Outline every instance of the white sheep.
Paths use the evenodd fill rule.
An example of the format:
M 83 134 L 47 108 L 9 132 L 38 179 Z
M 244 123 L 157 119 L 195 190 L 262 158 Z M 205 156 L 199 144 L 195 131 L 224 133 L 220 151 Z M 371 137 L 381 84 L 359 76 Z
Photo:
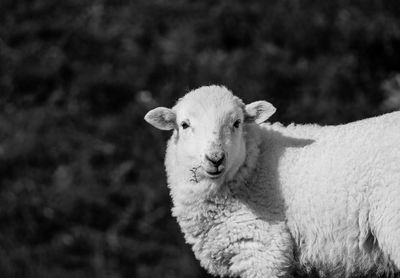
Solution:
M 226 88 L 218 86 L 207 86 L 189 92 L 171 109 L 160 107 L 147 112 L 145 120 L 159 129 L 174 130 L 168 144 L 165 164 L 173 203 L 172 211 L 201 265 L 214 275 L 241 277 L 290 277 L 296 273 L 315 273 L 327 277 L 349 277 L 361 275 L 396 275 L 400 266 L 400 111 L 373 118 L 338 126 L 297 125 L 263 124 L 275 111 L 274 107 L 266 101 L 259 101 L 246 105 Z

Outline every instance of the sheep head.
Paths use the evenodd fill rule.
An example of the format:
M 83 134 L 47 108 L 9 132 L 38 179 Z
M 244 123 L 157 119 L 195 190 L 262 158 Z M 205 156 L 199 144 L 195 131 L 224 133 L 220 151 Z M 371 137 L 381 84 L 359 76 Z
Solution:
M 203 179 L 212 180 L 218 184 L 233 177 L 246 158 L 245 125 L 251 123 L 261 123 L 267 120 L 275 111 L 273 105 L 265 101 L 257 101 L 246 105 L 237 97 L 224 87 L 218 86 L 207 86 L 193 90 L 180 99 L 172 109 L 161 107 L 156 108 L 148 112 L 145 117 L 146 121 L 155 127 L 162 130 L 174 130 L 174 134 L 177 156 L 186 169 L 192 172 L 192 181 L 197 182 Z

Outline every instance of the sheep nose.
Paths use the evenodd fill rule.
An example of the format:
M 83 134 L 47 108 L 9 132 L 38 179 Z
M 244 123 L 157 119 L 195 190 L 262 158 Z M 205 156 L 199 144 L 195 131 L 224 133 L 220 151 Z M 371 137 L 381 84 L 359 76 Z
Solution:
M 218 153 L 213 153 L 209 156 L 207 155 L 205 156 L 207 160 L 211 162 L 215 167 L 217 167 L 222 164 L 225 158 L 225 154 L 222 152 L 216 152 Z

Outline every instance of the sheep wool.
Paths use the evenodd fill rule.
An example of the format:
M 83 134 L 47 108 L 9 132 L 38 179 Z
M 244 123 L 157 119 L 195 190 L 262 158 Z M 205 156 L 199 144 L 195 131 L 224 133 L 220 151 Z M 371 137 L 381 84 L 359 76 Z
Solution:
M 400 112 L 394 112 L 377 117 L 337 126 L 295 125 L 284 126 L 278 123 L 262 123 L 276 111 L 269 102 L 261 101 L 246 105 L 226 88 L 219 86 L 207 86 L 187 93 L 172 109 L 157 108 L 149 112 L 144 119 L 160 129 L 173 129 L 172 138 L 168 141 L 165 163 L 169 188 L 173 202 L 172 214 L 176 217 L 186 240 L 191 246 L 200 264 L 212 274 L 220 276 L 239 277 L 291 277 L 296 275 L 313 273 L 323 277 L 398 276 L 400 260 Z

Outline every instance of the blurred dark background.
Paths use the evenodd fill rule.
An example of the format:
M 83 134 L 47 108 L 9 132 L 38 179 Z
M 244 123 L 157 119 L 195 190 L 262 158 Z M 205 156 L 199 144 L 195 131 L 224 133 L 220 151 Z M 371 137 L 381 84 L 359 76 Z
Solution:
M 166 185 L 163 159 L 168 132 L 161 132 L 146 124 L 142 118 L 148 110 L 157 106 L 172 106 L 175 100 L 186 92 L 201 85 L 224 84 L 247 102 L 262 99 L 272 102 L 278 109 L 271 121 L 329 124 L 343 123 L 398 109 L 400 104 L 400 2 L 396 0 L 374 1 L 309 1 L 289 0 L 260 1 L 66 0 L 0 0 L 0 277 L 78 278 L 169 277 L 207 277 L 185 243 L 176 222 L 170 215 L 171 203 Z

